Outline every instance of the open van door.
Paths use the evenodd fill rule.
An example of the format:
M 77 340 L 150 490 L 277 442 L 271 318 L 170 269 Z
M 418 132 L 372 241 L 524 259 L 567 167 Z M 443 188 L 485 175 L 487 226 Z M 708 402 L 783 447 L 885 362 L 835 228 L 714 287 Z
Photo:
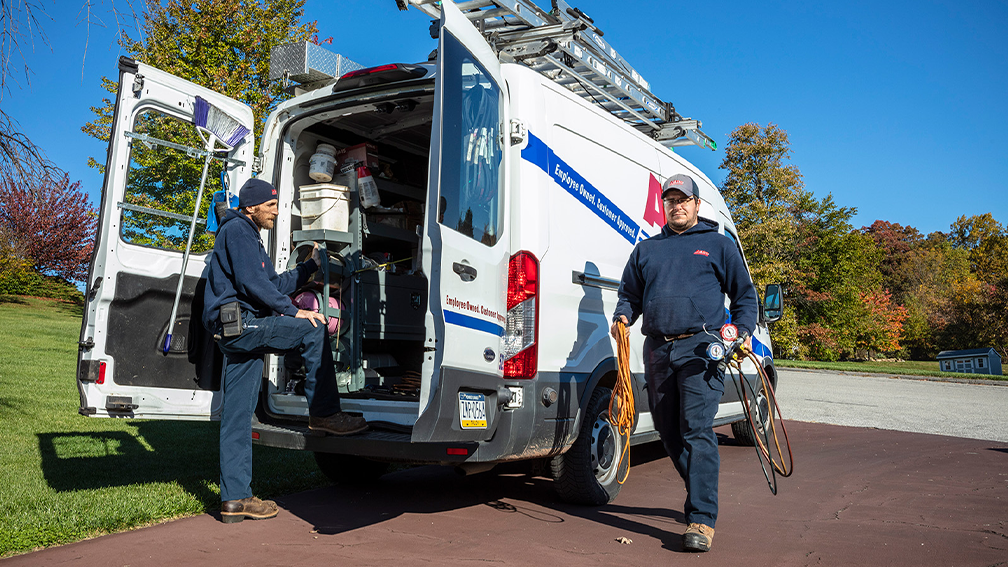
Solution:
M 442 2 L 425 228 L 422 247 L 422 267 L 429 280 L 429 293 L 424 362 L 418 421 L 413 431 L 413 441 L 449 441 L 486 439 L 492 432 L 498 387 L 502 386 L 502 350 L 505 320 L 509 251 L 508 218 L 506 200 L 508 148 L 502 135 L 507 133 L 509 100 L 497 57 L 479 32 L 451 1 Z
M 83 416 L 179 419 L 213 419 L 219 415 L 221 357 L 212 338 L 204 330 L 201 322 L 203 290 L 200 280 L 207 252 L 212 249 L 213 235 L 205 231 L 206 222 L 197 223 L 178 312 L 167 354 L 163 350 L 190 223 L 197 197 L 205 147 L 192 120 L 197 95 L 252 130 L 254 114 L 249 106 L 126 57 L 120 59 L 119 90 L 110 132 L 101 209 L 82 324 L 77 379 Z M 211 163 L 201 209 L 211 205 L 211 194 L 225 186 L 235 191 L 250 177 L 253 153 L 252 135 L 246 135 L 229 154 L 217 153 Z

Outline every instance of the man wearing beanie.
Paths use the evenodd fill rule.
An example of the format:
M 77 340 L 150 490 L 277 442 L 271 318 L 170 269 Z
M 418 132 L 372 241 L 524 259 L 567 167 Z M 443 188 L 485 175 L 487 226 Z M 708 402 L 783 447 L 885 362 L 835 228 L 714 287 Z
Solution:
M 218 344 L 225 357 L 222 385 L 223 397 L 220 431 L 220 449 L 222 520 L 227 523 L 275 517 L 278 512 L 276 503 L 253 498 L 250 487 L 252 468 L 251 420 L 260 394 L 264 354 L 299 351 L 307 370 L 305 390 L 309 408 L 309 429 L 336 435 L 351 435 L 368 429 L 365 419 L 341 412 L 333 361 L 324 318 L 321 314 L 296 308 L 288 297 L 306 282 L 319 266 L 318 249 L 314 250 L 310 259 L 281 274 L 277 274 L 261 240 L 260 231 L 272 229 L 278 214 L 277 190 L 268 182 L 252 178 L 239 191 L 239 207 L 227 212 L 217 232 L 214 249 L 203 275 L 207 280 L 204 302 L 203 325 L 219 338 Z

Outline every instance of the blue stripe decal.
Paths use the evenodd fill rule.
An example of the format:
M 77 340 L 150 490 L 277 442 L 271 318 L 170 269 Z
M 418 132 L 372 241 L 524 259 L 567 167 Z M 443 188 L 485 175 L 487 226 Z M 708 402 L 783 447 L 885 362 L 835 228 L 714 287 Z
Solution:
M 522 158 L 538 167 L 548 174 L 562 187 L 632 244 L 637 242 L 640 228 L 631 218 L 612 203 L 609 199 L 562 160 L 540 139 L 530 133 L 527 147 L 521 151 Z
M 757 355 L 763 357 L 770 357 L 772 360 L 772 353 L 769 348 L 754 337 L 752 338 L 753 352 Z
M 444 318 L 446 323 L 485 332 L 502 338 L 504 334 L 504 328 L 494 323 L 452 311 L 447 310 L 443 310 Z

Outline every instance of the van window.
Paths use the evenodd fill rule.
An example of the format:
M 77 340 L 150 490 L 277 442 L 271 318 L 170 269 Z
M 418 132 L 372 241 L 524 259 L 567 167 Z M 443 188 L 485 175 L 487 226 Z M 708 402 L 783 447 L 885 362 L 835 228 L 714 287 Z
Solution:
M 120 235 L 123 242 L 171 250 L 184 250 L 203 166 L 203 158 L 188 156 L 185 151 L 160 145 L 149 145 L 138 140 L 132 140 L 129 167 L 123 201 Z M 133 127 L 133 132 L 188 147 L 200 149 L 205 147 L 192 123 L 153 110 L 139 113 Z M 204 219 L 211 202 L 210 194 L 221 189 L 222 162 L 214 159 L 210 164 L 201 205 L 200 219 Z M 213 235 L 205 232 L 205 225 L 197 221 L 191 250 L 198 255 L 213 248 Z
M 450 33 L 445 33 L 445 68 L 442 128 L 441 180 L 438 221 L 447 227 L 491 247 L 497 242 L 503 220 L 502 199 L 503 190 L 501 170 L 502 151 L 500 147 L 501 91 L 487 72 Z

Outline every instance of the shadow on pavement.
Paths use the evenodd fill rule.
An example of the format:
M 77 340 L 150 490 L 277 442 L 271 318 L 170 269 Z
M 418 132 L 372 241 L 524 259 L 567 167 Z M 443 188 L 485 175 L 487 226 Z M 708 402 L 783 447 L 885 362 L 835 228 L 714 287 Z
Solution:
M 553 480 L 525 466 L 510 464 L 499 466 L 491 472 L 463 477 L 447 467 L 429 466 L 417 467 L 387 474 L 369 485 L 337 485 L 275 499 L 282 508 L 312 525 L 314 534 L 336 535 L 376 524 L 404 515 L 428 515 L 480 506 L 486 506 L 505 514 L 517 514 L 548 524 L 564 523 L 566 517 L 577 517 L 661 540 L 667 549 L 680 550 L 685 518 L 680 510 L 612 504 L 599 507 L 573 505 L 560 501 L 553 489 Z M 632 467 L 638 467 L 668 457 L 659 442 L 635 447 L 631 451 Z M 657 518 L 660 525 L 675 524 L 669 532 L 633 517 Z

